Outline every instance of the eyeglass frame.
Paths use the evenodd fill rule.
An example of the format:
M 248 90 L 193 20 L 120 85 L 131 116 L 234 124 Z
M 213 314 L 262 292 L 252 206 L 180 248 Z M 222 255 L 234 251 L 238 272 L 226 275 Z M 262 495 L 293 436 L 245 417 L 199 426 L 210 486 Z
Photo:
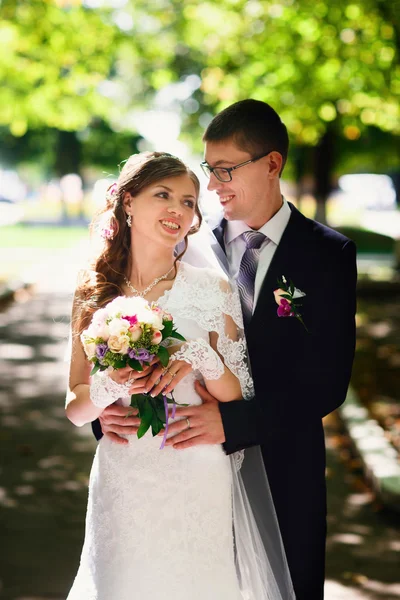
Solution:
M 210 167 L 206 161 L 201 162 L 200 165 L 204 174 L 210 179 L 211 175 L 212 173 L 220 182 L 225 183 L 232 181 L 232 172 L 241 167 L 246 165 L 257 161 L 269 155 L 272 151 L 271 149 L 268 153 L 258 156 L 232 167 Z M 221 180 L 215 172 L 213 172 L 217 169 L 222 169 L 227 172 L 230 178 L 229 180 Z

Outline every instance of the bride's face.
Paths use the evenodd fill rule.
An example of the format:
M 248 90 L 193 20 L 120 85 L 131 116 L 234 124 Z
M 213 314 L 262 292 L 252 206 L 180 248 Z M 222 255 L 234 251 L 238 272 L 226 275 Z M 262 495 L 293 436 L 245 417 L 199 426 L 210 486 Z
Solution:
M 144 189 L 139 195 L 132 197 L 128 192 L 125 196 L 124 203 L 126 213 L 131 215 L 132 219 L 131 233 L 134 239 L 142 239 L 173 248 L 185 237 L 193 223 L 197 199 L 196 189 L 189 175 L 181 175 L 160 180 Z

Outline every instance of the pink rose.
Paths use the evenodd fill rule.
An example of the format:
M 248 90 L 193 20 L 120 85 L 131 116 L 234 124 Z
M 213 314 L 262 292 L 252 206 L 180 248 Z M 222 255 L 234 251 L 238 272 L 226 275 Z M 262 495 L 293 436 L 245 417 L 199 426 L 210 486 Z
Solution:
M 160 344 L 160 343 L 162 340 L 162 335 L 160 331 L 156 330 L 155 330 L 152 337 L 151 342 L 151 344 L 156 345 Z
M 139 340 L 142 335 L 142 329 L 140 325 L 141 324 L 135 324 L 130 327 L 129 330 L 131 337 L 132 341 L 135 342 Z

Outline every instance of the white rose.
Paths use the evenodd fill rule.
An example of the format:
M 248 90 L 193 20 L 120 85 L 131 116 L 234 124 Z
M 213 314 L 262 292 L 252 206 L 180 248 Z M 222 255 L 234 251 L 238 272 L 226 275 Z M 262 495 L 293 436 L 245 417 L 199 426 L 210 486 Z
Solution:
M 108 325 L 110 336 L 117 336 L 126 335 L 129 329 L 130 325 L 131 324 L 127 321 L 119 318 L 113 318 Z
M 104 322 L 100 322 L 100 321 L 97 323 L 93 323 L 91 327 L 91 333 L 92 337 L 96 338 L 100 338 L 104 340 L 105 341 L 107 341 L 110 335 L 110 331 L 108 325 Z
M 117 353 L 123 354 L 127 354 L 129 347 L 129 338 L 126 336 L 117 336 L 111 335 L 108 341 L 108 345 L 111 351 Z
M 82 339 L 83 343 L 84 350 L 89 360 L 91 360 L 96 354 L 96 346 L 95 342 L 84 340 L 83 341 Z
M 143 320 L 147 323 L 153 326 L 154 329 L 162 330 L 164 327 L 162 321 L 162 317 L 160 314 L 156 313 L 149 309 L 148 308 L 143 316 Z
M 281 297 L 284 293 L 286 296 L 287 292 L 280 288 L 273 292 L 274 294 L 275 300 L 278 305 L 282 304 L 281 303 Z M 291 301 L 289 300 L 287 300 L 289 303 L 290 305 Z

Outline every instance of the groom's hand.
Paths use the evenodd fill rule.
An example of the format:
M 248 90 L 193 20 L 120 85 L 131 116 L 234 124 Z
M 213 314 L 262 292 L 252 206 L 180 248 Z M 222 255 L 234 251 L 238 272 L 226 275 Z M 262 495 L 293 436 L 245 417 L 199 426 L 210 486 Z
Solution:
M 181 407 L 176 409 L 176 415 L 184 419 L 169 426 L 168 433 L 174 435 L 166 441 L 166 446 L 172 446 L 176 449 L 183 449 L 204 444 L 221 444 L 225 442 L 225 435 L 220 412 L 218 402 L 200 383 L 196 381 L 195 386 L 196 391 L 203 400 L 203 404 L 198 406 Z M 190 424 L 190 428 L 188 428 L 186 419 L 188 419 Z
M 112 404 L 106 408 L 99 417 L 102 431 L 104 435 L 114 442 L 120 444 L 128 444 L 128 440 L 120 435 L 131 435 L 136 434 L 141 420 L 136 416 L 138 412 L 137 409 Z

